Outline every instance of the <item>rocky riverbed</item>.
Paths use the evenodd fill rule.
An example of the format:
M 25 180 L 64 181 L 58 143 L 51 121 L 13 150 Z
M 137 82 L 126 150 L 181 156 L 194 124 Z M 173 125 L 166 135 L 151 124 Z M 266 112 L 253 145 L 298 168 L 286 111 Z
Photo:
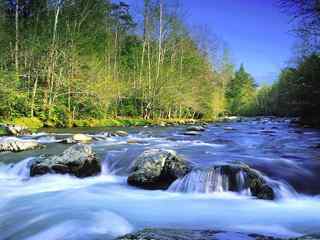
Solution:
M 15 137 L 1 137 L 0 142 L 1 151 L 0 160 L 0 240 L 37 239 L 112 239 L 126 235 L 122 239 L 297 239 L 307 239 L 306 235 L 312 235 L 314 240 L 320 228 L 320 189 L 318 183 L 320 179 L 320 151 L 317 147 L 320 143 L 320 132 L 315 129 L 301 129 L 288 119 L 263 118 L 207 125 L 189 126 L 89 129 L 53 130 L 32 134 L 26 131 Z M 145 228 L 150 230 L 139 231 Z

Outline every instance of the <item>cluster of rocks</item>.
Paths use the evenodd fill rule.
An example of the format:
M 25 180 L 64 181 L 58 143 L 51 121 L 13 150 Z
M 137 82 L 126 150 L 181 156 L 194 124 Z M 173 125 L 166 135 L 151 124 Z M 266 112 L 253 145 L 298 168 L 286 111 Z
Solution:
M 176 180 L 182 178 L 191 172 L 193 168 L 191 164 L 178 155 L 174 151 L 165 149 L 149 149 L 144 152 L 134 160 L 130 169 L 130 173 L 127 181 L 129 185 L 146 189 L 168 189 L 171 184 Z M 30 176 L 34 176 L 43 175 L 49 173 L 70 174 L 79 177 L 85 177 L 97 175 L 101 172 L 101 165 L 99 161 L 88 144 L 95 140 L 93 136 L 82 134 L 76 134 L 60 142 L 64 143 L 73 144 L 72 146 L 57 156 L 42 156 L 33 162 L 30 168 Z M 272 187 L 266 182 L 261 174 L 247 166 L 243 165 L 224 165 L 223 170 L 224 174 L 233 179 L 237 171 L 245 171 L 247 178 L 247 184 L 253 196 L 255 196 L 260 199 L 274 199 L 274 193 Z M 31 150 L 44 147 L 35 140 L 24 140 L 16 138 L 3 138 L 0 142 L 0 151 L 8 151 L 17 152 L 27 150 Z M 205 131 L 205 126 L 195 125 L 187 128 L 186 134 L 191 135 L 195 135 Z M 114 131 L 116 132 L 104 134 L 105 137 L 117 136 L 126 137 L 129 133 L 122 131 Z M 24 128 L 15 127 L 10 130 L 18 135 L 28 133 Z M 128 143 L 135 144 L 138 142 L 128 140 Z
M 93 141 L 93 137 L 89 136 L 91 135 L 83 134 L 74 134 L 74 135 L 68 138 L 61 140 L 61 143 L 70 144 L 75 144 L 80 143 L 87 144 L 92 142 Z
M 32 150 L 42 148 L 43 146 L 36 141 L 34 140 L 29 140 L 16 138 L 16 137 L 21 136 L 28 135 L 32 133 L 29 129 L 23 126 L 15 125 L 5 124 L 0 126 L 1 129 L 4 130 L 6 136 L 16 136 L 14 137 L 4 137 L 0 139 L 0 152 L 19 152 L 28 150 Z
M 117 238 L 117 240 L 178 240 L 224 240 L 228 239 L 257 240 L 288 240 L 287 238 L 282 238 L 269 236 L 265 236 L 258 234 L 251 234 L 232 232 L 219 231 L 207 230 L 195 230 L 173 229 L 163 229 L 149 228 L 140 231 Z M 291 238 L 290 240 L 320 240 L 320 234 L 313 235 L 309 235 L 301 237 L 295 238 Z
M 181 157 L 171 150 L 159 149 L 151 149 L 145 151 L 135 159 L 131 168 L 130 174 L 127 181 L 129 185 L 146 189 L 167 189 L 176 180 L 184 177 L 192 171 L 192 165 Z M 230 179 L 231 191 L 237 191 L 236 186 L 232 187 L 232 179 L 236 179 L 236 176 L 239 171 L 243 171 L 246 175 L 246 184 L 250 190 L 252 195 L 259 199 L 272 200 L 275 198 L 275 194 L 271 186 L 266 181 L 260 172 L 257 171 L 244 164 L 227 164 L 219 166 L 223 173 Z
M 21 136 L 29 134 L 31 134 L 31 131 L 27 128 L 23 126 L 7 124 L 3 124 L 5 125 L 1 125 L 0 128 L 4 130 L 6 133 L 6 135 L 13 136 Z
M 13 152 L 19 152 L 28 150 L 32 150 L 41 148 L 44 146 L 33 140 L 20 140 L 22 139 L 8 137 L 0 140 L 0 152 L 8 152 L 6 151 Z
M 184 120 L 180 119 L 182 120 L 170 121 L 165 121 L 167 122 L 163 121 L 159 122 L 157 125 L 161 127 L 175 126 L 186 125 L 193 125 L 197 124 L 204 125 L 207 123 L 205 122 L 200 120 L 192 119 L 186 119 Z
M 91 143 L 93 140 L 97 140 L 97 141 L 101 140 L 105 140 L 110 137 L 125 137 L 129 135 L 126 131 L 116 131 L 114 132 L 109 132 L 102 134 L 99 136 L 91 136 L 87 134 L 81 134 L 83 133 L 75 134 L 68 138 L 61 140 L 61 143 L 72 144 L 80 143 L 87 144 Z

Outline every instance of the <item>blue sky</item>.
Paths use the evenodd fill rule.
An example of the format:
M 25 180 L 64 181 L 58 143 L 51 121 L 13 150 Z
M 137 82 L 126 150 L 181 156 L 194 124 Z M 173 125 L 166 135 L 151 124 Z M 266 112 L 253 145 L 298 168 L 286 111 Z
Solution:
M 282 67 L 283 68 L 292 56 L 292 49 L 295 42 L 295 38 L 291 31 L 290 18 L 282 13 L 276 5 L 276 0 L 182 0 L 183 5 L 186 12 L 186 20 L 189 26 L 204 26 L 226 42 L 231 51 L 232 56 L 234 63 L 238 66 L 243 63 L 245 67 L 254 77 L 259 84 L 273 82 Z M 132 6 L 132 10 L 137 10 L 141 5 L 142 0 L 127 0 Z

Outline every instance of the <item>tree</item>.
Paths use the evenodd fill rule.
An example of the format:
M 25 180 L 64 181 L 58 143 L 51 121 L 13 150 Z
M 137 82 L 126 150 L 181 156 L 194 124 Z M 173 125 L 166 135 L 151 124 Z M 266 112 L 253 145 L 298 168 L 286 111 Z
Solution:
M 279 0 L 279 4 L 282 9 L 292 17 L 292 21 L 295 26 L 294 29 L 297 34 L 302 40 L 307 47 L 309 52 L 310 53 L 314 51 L 318 51 L 320 46 L 320 0 Z
M 245 114 L 249 106 L 249 105 L 254 97 L 256 85 L 255 86 L 254 80 L 250 74 L 245 71 L 243 64 L 242 64 L 239 69 L 235 74 L 234 78 L 229 82 L 229 85 L 226 94 L 228 105 L 229 113 L 238 115 L 239 114 Z

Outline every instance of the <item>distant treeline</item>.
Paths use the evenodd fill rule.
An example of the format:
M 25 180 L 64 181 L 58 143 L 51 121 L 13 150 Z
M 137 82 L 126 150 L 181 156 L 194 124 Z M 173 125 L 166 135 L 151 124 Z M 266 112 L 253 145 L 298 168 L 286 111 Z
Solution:
M 252 108 L 252 113 L 256 115 L 271 115 L 282 116 L 301 117 L 302 123 L 320 126 L 320 56 L 315 54 L 306 57 L 301 61 L 296 68 L 287 68 L 283 70 L 277 82 L 271 86 L 262 87 L 258 92 Z
M 249 112 L 252 115 L 270 115 L 283 116 L 300 117 L 302 123 L 320 127 L 320 34 L 320 22 L 319 1 L 315 0 L 284 0 L 280 1 L 281 7 L 293 17 L 294 23 L 294 29 L 297 34 L 299 43 L 295 49 L 296 55 L 295 63 L 288 67 L 283 69 L 279 77 L 278 81 L 271 86 L 266 86 L 259 88 L 257 92 L 251 108 Z

